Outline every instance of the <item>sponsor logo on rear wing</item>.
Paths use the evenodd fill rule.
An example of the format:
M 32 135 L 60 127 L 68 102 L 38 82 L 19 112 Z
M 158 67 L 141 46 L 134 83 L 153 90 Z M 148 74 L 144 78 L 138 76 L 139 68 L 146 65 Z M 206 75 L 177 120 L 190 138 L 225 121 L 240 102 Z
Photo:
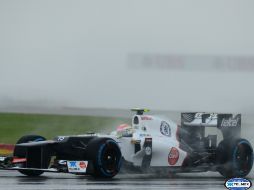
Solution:
M 230 128 L 241 127 L 241 114 L 238 114 L 234 116 L 231 114 L 219 114 L 217 124 L 218 122 L 217 127 L 221 129 L 226 128 Z
M 224 114 L 212 113 L 196 112 L 192 112 L 190 113 L 182 113 L 181 116 L 181 121 L 182 125 L 189 126 L 201 126 L 214 127 L 218 127 L 219 129 L 228 128 L 240 127 L 241 125 L 241 114 L 236 114 L 238 115 L 233 116 L 233 114 Z

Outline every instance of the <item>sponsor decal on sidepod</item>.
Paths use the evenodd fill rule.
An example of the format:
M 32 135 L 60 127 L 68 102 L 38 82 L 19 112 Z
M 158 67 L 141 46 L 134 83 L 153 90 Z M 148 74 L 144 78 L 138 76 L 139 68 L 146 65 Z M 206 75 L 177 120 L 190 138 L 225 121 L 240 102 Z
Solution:
M 167 122 L 163 121 L 162 121 L 160 126 L 160 130 L 161 134 L 162 134 L 169 137 L 171 136 L 171 130 L 170 126 Z
M 177 148 L 173 147 L 172 147 L 169 153 L 168 157 L 168 161 L 169 165 L 175 165 L 177 162 L 179 158 L 179 152 Z
M 252 185 L 251 181 L 247 179 L 243 178 L 232 178 L 228 180 L 227 180 L 224 185 L 225 185 L 226 188 L 230 190 L 245 190 L 249 189 Z

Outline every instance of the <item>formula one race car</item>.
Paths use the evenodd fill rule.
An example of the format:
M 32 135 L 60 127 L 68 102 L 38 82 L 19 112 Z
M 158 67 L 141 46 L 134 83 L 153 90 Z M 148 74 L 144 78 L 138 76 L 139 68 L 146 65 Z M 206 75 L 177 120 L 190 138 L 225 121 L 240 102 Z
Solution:
M 0 157 L 0 169 L 11 170 L 17 170 L 21 173 L 28 176 L 38 176 L 45 172 L 58 172 L 89 175 L 105 178 L 111 178 L 117 174 L 121 167 L 131 171 L 152 172 L 162 171 L 175 172 L 194 172 L 217 171 L 225 177 L 243 177 L 247 175 L 252 168 L 253 162 L 253 150 L 251 145 L 247 140 L 240 138 L 241 128 L 241 115 L 206 113 L 181 113 L 181 126 L 179 126 L 171 120 L 149 115 L 143 115 L 149 110 L 143 109 L 133 109 L 136 113 L 133 117 L 132 122 L 132 126 L 125 124 L 118 127 L 117 130 L 108 135 L 93 134 L 95 133 L 73 136 L 59 136 L 52 140 L 47 140 L 41 136 L 33 135 L 25 136 L 18 140 L 12 157 Z M 216 128 L 222 132 L 223 140 L 217 144 L 217 135 L 211 135 L 208 131 Z

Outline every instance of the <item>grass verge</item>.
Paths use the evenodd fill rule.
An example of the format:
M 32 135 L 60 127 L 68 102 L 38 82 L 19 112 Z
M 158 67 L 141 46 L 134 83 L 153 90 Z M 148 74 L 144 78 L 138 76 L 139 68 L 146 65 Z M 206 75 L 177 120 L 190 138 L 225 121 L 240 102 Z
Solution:
M 18 139 L 23 135 L 34 134 L 40 135 L 50 139 L 58 135 L 70 135 L 83 134 L 87 132 L 95 132 L 108 133 L 115 129 L 120 124 L 129 122 L 129 119 L 117 118 L 106 117 L 84 116 L 75 116 L 57 115 L 35 114 L 26 114 L 4 113 L 0 113 L 0 143 L 15 144 Z

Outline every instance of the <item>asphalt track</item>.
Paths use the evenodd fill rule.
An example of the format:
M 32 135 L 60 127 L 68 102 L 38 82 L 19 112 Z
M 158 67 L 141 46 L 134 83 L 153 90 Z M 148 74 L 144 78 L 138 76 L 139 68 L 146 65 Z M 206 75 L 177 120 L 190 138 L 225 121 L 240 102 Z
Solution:
M 155 189 L 157 190 L 170 189 L 180 190 L 185 189 L 193 189 L 197 190 L 202 189 L 209 189 L 213 190 L 220 189 L 225 189 L 224 184 L 225 180 L 219 175 L 217 173 L 211 172 L 195 174 L 179 174 L 175 176 L 163 175 L 165 176 L 159 176 L 151 174 L 119 174 L 114 178 L 110 180 L 97 180 L 89 176 L 79 176 L 70 174 L 66 174 L 46 173 L 41 176 L 36 178 L 26 177 L 19 173 L 15 171 L 0 171 L 0 189 L 3 190 L 82 190 L 86 189 L 97 190 L 103 189 L 112 190 L 116 190 L 121 189 L 128 190 L 137 189 L 139 190 L 144 189 L 148 190 Z M 249 180 L 253 181 L 253 177 L 251 174 Z

